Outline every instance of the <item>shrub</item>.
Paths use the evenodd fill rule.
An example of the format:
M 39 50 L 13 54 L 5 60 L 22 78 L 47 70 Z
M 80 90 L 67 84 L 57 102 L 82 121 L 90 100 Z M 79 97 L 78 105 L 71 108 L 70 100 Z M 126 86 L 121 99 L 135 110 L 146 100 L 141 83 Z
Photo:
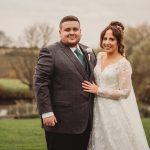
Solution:
M 33 97 L 33 92 L 29 90 L 27 86 L 20 82 L 19 80 L 15 79 L 0 79 L 0 104 L 14 104 L 16 100 L 18 100 L 22 99 L 26 101 L 30 101 L 32 100 L 34 96 Z

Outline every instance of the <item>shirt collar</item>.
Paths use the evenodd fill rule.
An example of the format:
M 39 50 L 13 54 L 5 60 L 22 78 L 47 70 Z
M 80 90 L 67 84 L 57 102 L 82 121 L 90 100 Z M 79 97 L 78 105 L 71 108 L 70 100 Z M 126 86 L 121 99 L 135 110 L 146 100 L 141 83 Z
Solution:
M 70 48 L 72 51 L 73 52 L 77 49 L 79 49 L 81 52 L 79 45 L 75 46 L 77 47 L 70 47 Z

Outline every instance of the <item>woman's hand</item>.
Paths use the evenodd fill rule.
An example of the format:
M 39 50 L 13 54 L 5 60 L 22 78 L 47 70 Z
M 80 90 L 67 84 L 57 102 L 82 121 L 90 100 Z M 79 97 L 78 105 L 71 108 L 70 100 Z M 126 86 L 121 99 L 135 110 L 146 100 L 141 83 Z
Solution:
M 92 83 L 88 82 L 89 81 L 85 81 L 82 83 L 83 91 L 84 91 L 95 94 L 97 94 L 98 88 L 99 88 L 92 80 Z

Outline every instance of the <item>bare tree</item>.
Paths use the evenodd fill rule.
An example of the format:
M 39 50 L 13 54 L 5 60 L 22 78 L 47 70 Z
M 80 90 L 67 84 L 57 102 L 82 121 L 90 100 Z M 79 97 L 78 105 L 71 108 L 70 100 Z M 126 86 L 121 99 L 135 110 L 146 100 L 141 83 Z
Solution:
M 45 46 L 51 41 L 53 30 L 54 29 L 47 24 L 45 23 L 37 24 L 37 23 L 30 26 L 25 29 L 22 37 L 20 37 L 19 42 L 21 47 L 37 48 L 41 48 Z
M 23 46 L 27 46 L 27 48 L 17 48 L 8 54 L 10 64 L 15 71 L 17 76 L 24 84 L 28 85 L 29 89 L 31 90 L 33 89 L 32 85 L 32 81 L 34 72 L 34 68 L 37 61 L 38 51 L 39 53 L 39 47 L 41 47 L 41 48 L 47 45 L 50 41 L 52 37 L 53 28 L 52 28 L 46 24 L 35 24 L 25 29 L 23 38 L 21 40 L 21 45 Z
M 7 55 L 9 59 L 9 61 L 13 70 L 15 70 L 17 76 L 21 81 L 22 83 L 26 84 L 29 88 L 31 90 L 33 89 L 32 85 L 32 81 L 34 70 L 34 69 L 37 59 L 38 50 L 34 48 L 35 49 L 31 48 L 17 48 L 15 49 L 9 53 Z
M 7 36 L 6 35 L 4 31 L 0 31 L 0 47 L 9 47 L 12 42 L 11 38 Z

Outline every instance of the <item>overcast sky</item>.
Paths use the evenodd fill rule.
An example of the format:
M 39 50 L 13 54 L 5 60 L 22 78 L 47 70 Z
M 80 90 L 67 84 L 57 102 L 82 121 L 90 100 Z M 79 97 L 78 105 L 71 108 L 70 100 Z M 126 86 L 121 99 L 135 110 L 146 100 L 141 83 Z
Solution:
M 121 21 L 126 26 L 130 25 L 135 26 L 144 23 L 150 23 L 150 0 L 0 0 L 0 30 L 3 30 L 7 35 L 13 37 L 11 38 L 17 39 L 19 35 L 23 33 L 23 29 L 37 22 L 40 23 L 46 22 L 47 23 L 55 28 L 55 37 L 52 41 L 58 40 L 58 25 L 61 18 L 66 15 L 76 15 L 80 19 L 82 32 L 82 38 L 81 42 L 88 45 L 92 47 L 97 47 L 99 44 L 99 34 L 105 26 L 109 24 L 110 21 L 115 20 Z

